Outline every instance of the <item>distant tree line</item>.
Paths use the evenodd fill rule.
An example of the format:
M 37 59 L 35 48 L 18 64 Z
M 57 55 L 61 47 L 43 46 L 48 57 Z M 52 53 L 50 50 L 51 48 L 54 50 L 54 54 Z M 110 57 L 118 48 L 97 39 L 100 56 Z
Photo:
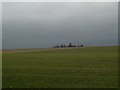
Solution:
M 69 43 L 69 45 L 61 44 L 63 45 L 56 45 L 52 47 L 55 48 L 60 48 L 73 47 L 84 47 L 84 45 L 83 44 L 79 45 L 72 45 L 72 43 Z

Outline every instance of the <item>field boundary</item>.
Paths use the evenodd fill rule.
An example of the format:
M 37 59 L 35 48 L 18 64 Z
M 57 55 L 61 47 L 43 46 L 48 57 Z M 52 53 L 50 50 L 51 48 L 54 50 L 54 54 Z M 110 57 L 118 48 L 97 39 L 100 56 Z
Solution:
M 83 47 L 74 47 L 60 48 L 35 48 L 21 49 L 10 49 L 6 50 L 8 49 L 0 51 L 0 53 L 19 53 L 30 52 L 34 52 L 43 51 L 56 50 L 64 50 L 71 49 L 75 49 L 82 48 L 80 49 L 85 48 L 89 48 L 102 47 L 112 47 L 110 46 L 87 46 Z

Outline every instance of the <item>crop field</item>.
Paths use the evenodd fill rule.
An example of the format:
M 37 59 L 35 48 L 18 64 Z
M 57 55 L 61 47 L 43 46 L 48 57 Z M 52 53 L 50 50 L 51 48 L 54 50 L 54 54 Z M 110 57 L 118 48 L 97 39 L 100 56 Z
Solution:
M 73 48 L 57 49 L 27 50 L 23 50 L 23 52 L 19 50 L 13 51 L 3 51 L 2 62 L 2 87 L 5 88 L 117 88 L 118 80 L 118 47 L 116 46 L 105 46 L 103 47 L 93 47 Z

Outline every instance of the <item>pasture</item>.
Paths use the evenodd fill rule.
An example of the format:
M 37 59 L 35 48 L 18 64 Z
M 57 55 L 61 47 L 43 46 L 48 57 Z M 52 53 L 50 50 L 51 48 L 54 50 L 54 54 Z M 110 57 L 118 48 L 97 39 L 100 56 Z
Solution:
M 8 51 L 4 52 L 3 50 L 2 63 L 2 87 L 5 88 L 116 88 L 118 83 L 118 47 L 116 46 L 105 46 L 103 47 L 90 47 L 76 48 L 56 49 L 48 49 L 25 51 L 22 52 L 18 50 L 12 52 Z

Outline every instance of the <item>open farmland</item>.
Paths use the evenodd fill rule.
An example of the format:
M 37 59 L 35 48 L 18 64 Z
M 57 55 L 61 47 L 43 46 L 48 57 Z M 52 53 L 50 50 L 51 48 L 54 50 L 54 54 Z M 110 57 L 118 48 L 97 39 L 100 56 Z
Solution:
M 3 51 L 3 55 L 2 66 L 3 70 L 2 79 L 3 88 L 113 88 L 117 87 L 118 77 L 118 54 L 117 50 L 118 50 L 117 46 L 107 46 L 105 47 L 90 47 L 76 48 L 56 49 L 51 49 L 33 50 L 29 51 L 27 50 L 23 52 L 19 51 Z

